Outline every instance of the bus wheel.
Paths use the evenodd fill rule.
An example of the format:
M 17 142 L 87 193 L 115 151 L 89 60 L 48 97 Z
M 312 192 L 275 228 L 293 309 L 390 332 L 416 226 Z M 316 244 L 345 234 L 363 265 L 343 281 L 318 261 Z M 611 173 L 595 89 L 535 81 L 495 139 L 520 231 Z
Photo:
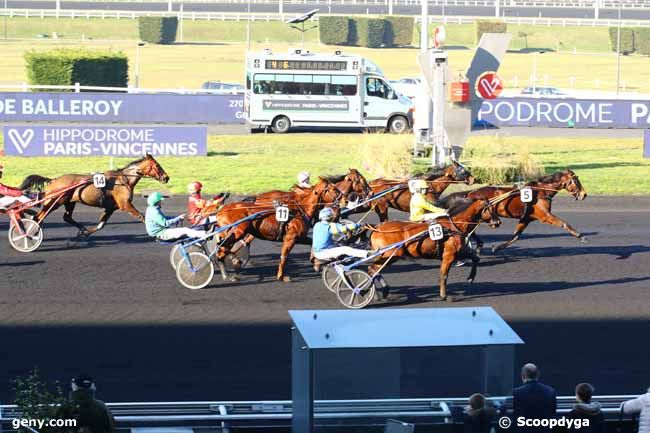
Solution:
M 400 134 L 405 133 L 409 125 L 407 120 L 404 116 L 398 115 L 393 117 L 389 120 L 388 127 L 389 132 L 395 134 Z
M 288 118 L 285 116 L 279 116 L 274 119 L 272 123 L 271 128 L 274 133 L 284 133 L 288 132 L 290 126 L 290 122 Z

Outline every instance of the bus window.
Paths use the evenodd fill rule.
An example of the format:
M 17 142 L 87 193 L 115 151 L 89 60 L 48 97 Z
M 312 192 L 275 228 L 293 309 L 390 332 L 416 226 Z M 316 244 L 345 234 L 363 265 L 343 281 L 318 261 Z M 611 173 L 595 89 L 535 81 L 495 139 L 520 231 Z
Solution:
M 349 96 L 356 95 L 357 91 L 357 80 L 355 76 L 343 76 L 335 75 L 331 77 L 331 81 L 334 92 L 330 93 L 341 96 Z

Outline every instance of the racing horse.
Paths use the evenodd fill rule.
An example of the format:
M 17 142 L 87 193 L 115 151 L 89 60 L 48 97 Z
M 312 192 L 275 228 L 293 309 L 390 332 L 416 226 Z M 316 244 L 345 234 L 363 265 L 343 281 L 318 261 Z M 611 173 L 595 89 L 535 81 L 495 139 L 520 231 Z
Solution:
M 441 202 L 443 206 L 447 204 L 453 205 L 453 201 L 459 197 L 464 198 L 487 199 L 498 201 L 496 208 L 500 217 L 519 219 L 514 234 L 510 240 L 493 246 L 493 252 L 506 248 L 516 242 L 530 223 L 537 220 L 543 223 L 561 227 L 582 242 L 587 243 L 586 237 L 576 230 L 565 221 L 552 214 L 552 200 L 559 191 L 565 190 L 577 200 L 583 200 L 587 197 L 587 193 L 576 174 L 572 170 L 569 169 L 541 177 L 520 187 L 507 187 L 487 186 L 472 191 L 455 193 L 443 198 Z M 523 204 L 519 191 L 526 186 L 532 190 L 532 202 Z M 474 232 L 472 236 L 479 248 L 484 244 Z
M 396 243 L 404 241 L 420 233 L 424 234 L 398 248 L 385 251 L 369 268 L 368 274 L 372 275 L 402 257 L 437 259 L 441 261 L 439 272 L 439 288 L 441 300 L 454 300 L 447 297 L 447 289 L 446 284 L 451 265 L 460 258 L 468 256 L 473 261 L 468 281 L 472 283 L 476 276 L 478 264 L 480 260 L 474 251 L 466 246 L 466 234 L 474 232 L 478 224 L 485 221 L 492 228 L 497 228 L 501 223 L 495 208 L 488 200 L 478 199 L 458 199 L 448 211 L 449 217 L 439 217 L 436 222 L 442 226 L 445 234 L 443 238 L 434 242 L 427 233 L 430 222 L 415 223 L 400 221 L 389 221 L 381 223 L 370 230 L 369 242 L 372 250 L 377 250 Z M 384 298 L 389 294 L 387 286 L 384 290 Z
M 381 222 L 388 221 L 388 209 L 393 208 L 405 212 L 409 212 L 410 208 L 411 192 L 410 192 L 406 181 L 393 180 L 384 178 L 371 180 L 369 184 L 373 194 L 378 194 L 392 188 L 397 188 L 384 196 L 380 197 L 372 204 Z M 451 183 L 459 182 L 463 182 L 468 185 L 472 185 L 475 180 L 467 168 L 456 161 L 451 161 L 453 163 L 443 168 L 419 177 L 425 180 L 429 183 L 430 188 L 427 194 L 427 200 L 435 203 L 441 195 Z M 358 209 L 355 212 L 356 214 L 364 209 Z
M 102 188 L 95 187 L 90 176 L 81 174 L 66 174 L 53 179 L 34 174 L 25 178 L 19 188 L 23 190 L 34 189 L 43 190 L 46 194 L 51 191 L 61 190 L 77 183 L 82 183 L 76 188 L 72 189 L 62 196 L 53 199 L 43 204 L 43 210 L 36 215 L 35 220 L 40 223 L 45 216 L 50 205 L 54 205 L 53 210 L 64 204 L 65 210 L 63 217 L 65 222 L 78 228 L 80 236 L 88 236 L 102 229 L 116 209 L 130 214 L 142 222 L 144 218 L 143 214 L 134 207 L 132 202 L 134 189 L 140 180 L 144 177 L 155 179 L 164 184 L 169 181 L 169 177 L 163 168 L 149 153 L 145 156 L 132 162 L 123 168 L 116 170 L 105 171 L 106 186 Z M 74 220 L 72 216 L 77 203 L 104 209 L 97 226 L 94 228 L 88 229 L 82 224 Z
M 284 270 L 288 255 L 296 243 L 305 237 L 311 227 L 311 222 L 318 211 L 325 206 L 336 205 L 343 199 L 343 194 L 335 185 L 324 178 L 319 178 L 319 182 L 311 188 L 306 188 L 294 194 L 291 199 L 281 201 L 291 210 L 289 220 L 284 224 L 277 221 L 275 212 L 271 212 L 256 219 L 239 224 L 226 233 L 227 241 L 224 245 L 224 249 L 220 252 L 220 256 L 235 251 L 238 244 L 252 238 L 282 242 L 281 254 L 276 278 L 280 281 L 286 282 L 290 281 Z M 266 209 L 273 211 L 274 205 L 271 200 L 261 200 L 254 202 L 234 202 L 221 207 L 216 216 L 217 226 L 225 226 L 234 223 L 256 213 Z

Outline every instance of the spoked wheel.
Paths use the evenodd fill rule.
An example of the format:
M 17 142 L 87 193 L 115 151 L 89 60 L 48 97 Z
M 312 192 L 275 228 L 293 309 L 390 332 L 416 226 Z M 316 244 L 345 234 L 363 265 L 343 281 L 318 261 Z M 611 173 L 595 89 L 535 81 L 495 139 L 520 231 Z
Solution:
M 335 284 L 337 297 L 340 302 L 348 308 L 355 309 L 361 309 L 368 305 L 374 298 L 375 292 L 375 288 L 373 280 L 366 272 L 356 269 L 345 273 L 346 281 L 342 278 Z
M 224 264 L 228 273 L 236 272 L 240 269 L 246 266 L 250 258 L 250 252 L 249 245 L 244 245 L 238 249 L 236 253 L 229 253 L 225 256 L 224 260 Z
M 176 273 L 178 281 L 185 287 L 194 290 L 204 288 L 212 281 L 214 274 L 214 265 L 208 256 L 201 252 L 191 252 L 178 263 Z
M 41 244 L 43 240 L 43 232 L 41 226 L 34 220 L 26 218 L 22 218 L 19 222 L 17 227 L 15 224 L 11 224 L 9 229 L 8 238 L 11 246 L 17 251 L 26 253 L 36 250 Z
M 333 264 L 328 264 L 323 267 L 322 272 L 322 279 L 323 283 L 330 292 L 336 293 L 336 284 L 340 281 L 340 277 L 337 272 Z
M 178 263 L 182 260 L 181 245 L 176 243 L 172 248 L 170 252 L 170 262 L 173 269 L 176 270 Z M 195 252 L 203 252 L 203 250 L 198 244 L 194 244 L 185 248 L 188 253 Z

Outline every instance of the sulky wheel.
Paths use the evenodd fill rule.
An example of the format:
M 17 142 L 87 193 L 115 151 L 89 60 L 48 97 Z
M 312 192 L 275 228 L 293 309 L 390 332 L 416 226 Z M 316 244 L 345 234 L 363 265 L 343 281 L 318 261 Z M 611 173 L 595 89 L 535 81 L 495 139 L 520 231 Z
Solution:
M 224 259 L 224 264 L 228 273 L 237 272 L 242 268 L 245 267 L 248 262 L 250 258 L 250 252 L 249 245 L 247 244 L 242 246 L 234 253 L 227 253 Z
M 328 264 L 323 267 L 322 272 L 322 279 L 323 283 L 330 292 L 336 293 L 336 285 L 339 280 L 340 282 L 340 277 L 337 272 L 335 268 L 334 264 Z
M 214 265 L 208 256 L 201 252 L 190 252 L 187 257 L 182 259 L 178 264 L 176 272 L 178 281 L 185 287 L 194 290 L 204 288 L 212 281 L 214 274 Z
M 35 220 L 24 218 L 19 221 L 18 226 L 11 224 L 9 229 L 8 236 L 11 246 L 17 251 L 26 253 L 36 250 L 41 244 L 43 240 L 43 232 L 41 227 Z
M 173 269 L 176 270 L 178 264 L 182 259 L 181 244 L 175 244 L 172 248 L 170 252 L 170 262 Z M 202 248 L 198 244 L 194 244 L 185 248 L 188 253 L 193 252 L 203 252 Z
M 365 307 L 374 299 L 375 291 L 374 280 L 366 272 L 356 269 L 345 273 L 345 278 L 347 282 L 342 277 L 336 284 L 336 291 L 337 297 L 342 304 L 348 308 L 355 309 L 360 309 Z

